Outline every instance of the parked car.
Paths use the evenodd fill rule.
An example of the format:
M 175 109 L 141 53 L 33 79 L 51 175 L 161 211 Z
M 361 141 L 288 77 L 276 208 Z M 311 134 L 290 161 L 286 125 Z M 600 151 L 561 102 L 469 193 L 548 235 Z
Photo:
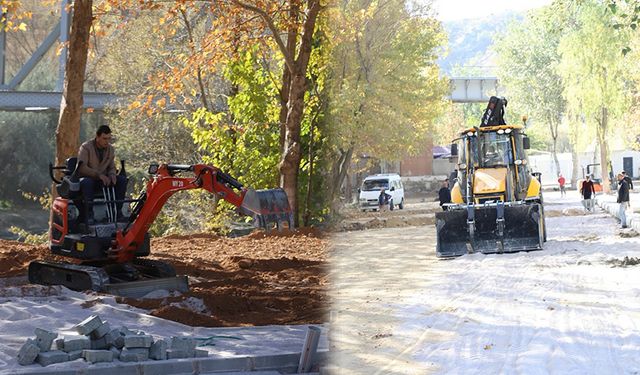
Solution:
M 378 199 L 381 189 L 384 188 L 386 193 L 391 195 L 389 206 L 390 210 L 393 210 L 396 205 L 400 209 L 404 209 L 404 189 L 401 178 L 398 174 L 392 173 L 394 174 L 379 174 L 367 176 L 363 181 L 361 188 L 359 190 L 359 206 L 363 211 L 370 210 L 378 211 Z

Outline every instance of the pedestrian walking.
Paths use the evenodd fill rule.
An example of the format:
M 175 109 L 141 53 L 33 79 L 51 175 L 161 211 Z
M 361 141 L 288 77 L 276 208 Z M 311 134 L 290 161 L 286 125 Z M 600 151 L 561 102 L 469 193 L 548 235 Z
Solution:
M 625 179 L 624 173 L 620 173 L 617 175 L 618 183 L 618 192 L 617 203 L 619 203 L 619 217 L 621 221 L 621 228 L 627 228 L 626 210 L 629 208 L 629 187 L 628 183 Z
M 561 195 L 561 197 L 564 196 L 566 196 L 565 185 L 566 181 L 562 174 L 560 173 L 558 178 L 558 182 Z
M 585 210 L 586 211 L 592 212 L 594 207 L 593 200 L 592 196 L 595 196 L 595 188 L 592 180 L 590 175 L 587 175 L 585 180 L 582 183 L 580 191 L 582 198 L 583 198 L 582 203 Z
M 445 212 L 447 207 L 443 205 L 450 202 L 451 204 L 451 195 L 449 187 L 449 180 L 448 178 L 443 181 L 442 186 L 438 192 L 439 196 L 440 205 Z

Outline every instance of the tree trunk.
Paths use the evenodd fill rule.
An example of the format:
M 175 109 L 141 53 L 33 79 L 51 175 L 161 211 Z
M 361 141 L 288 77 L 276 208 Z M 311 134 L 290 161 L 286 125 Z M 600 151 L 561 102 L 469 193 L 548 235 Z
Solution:
M 311 213 L 311 199 L 313 188 L 314 159 L 315 159 L 314 149 L 315 145 L 314 132 L 315 124 L 317 120 L 318 116 L 315 116 L 310 123 L 310 131 L 309 150 L 308 154 L 309 166 L 309 174 L 308 179 L 306 196 L 305 203 L 305 211 L 303 217 L 303 224 L 306 228 L 310 223 Z M 318 109 L 319 112 L 321 110 L 322 106 L 321 105 Z
M 609 163 L 608 158 L 608 150 L 606 137 L 608 122 L 608 110 L 606 107 L 602 107 L 602 111 L 601 118 L 599 122 L 599 126 L 598 133 L 600 148 L 600 163 L 602 178 L 603 191 L 606 193 L 610 193 L 610 180 L 607 172 Z
M 299 220 L 298 215 L 299 211 L 298 196 L 298 176 L 301 157 L 300 136 L 302 119 L 304 115 L 304 99 L 307 87 L 306 74 L 312 49 L 312 40 L 318 15 L 321 8 L 319 0 L 309 0 L 309 9 L 304 25 L 298 53 L 290 72 L 291 76 L 289 93 L 287 105 L 287 116 L 283 151 L 280 164 L 281 186 L 287 194 L 290 205 L 294 213 L 294 226 L 298 226 Z
M 288 108 L 287 104 L 289 100 L 290 87 L 291 81 L 291 74 L 288 68 L 285 66 L 283 70 L 282 81 L 282 87 L 280 91 L 280 103 L 281 105 L 279 117 L 280 123 L 280 144 L 281 152 L 284 153 L 285 148 L 286 123 L 288 112 Z M 289 26 L 287 34 L 287 42 L 286 47 L 287 53 L 291 56 L 295 56 L 298 33 L 297 26 L 292 22 Z M 292 20 L 298 18 L 299 7 L 295 4 L 292 4 L 289 14 Z
M 556 168 L 556 175 L 562 173 L 560 166 L 560 165 L 557 154 L 557 138 L 553 138 L 552 153 L 553 158 Z
M 72 21 L 70 32 L 69 49 L 65 73 L 59 120 L 56 132 L 56 165 L 62 165 L 68 157 L 76 155 L 78 151 L 81 119 L 83 104 L 83 90 L 89 41 L 89 34 L 93 19 L 92 10 L 92 0 L 76 0 L 74 3 Z
M 574 144 L 571 151 L 572 153 L 572 169 L 571 184 L 572 188 L 578 189 L 577 188 L 577 182 L 579 174 L 579 156 L 577 150 L 577 146 Z
M 333 214 L 338 211 L 339 194 L 342 186 L 348 173 L 354 149 L 353 144 L 346 151 L 340 150 L 341 154 L 338 159 L 333 165 L 332 172 L 332 181 L 330 193 L 331 210 Z
M 306 80 L 303 74 L 298 73 L 293 76 L 289 97 L 289 110 L 287 116 L 285 140 L 285 149 L 282 155 L 280 164 L 281 186 L 288 195 L 289 202 L 295 216 L 294 222 L 296 227 L 298 226 L 298 209 L 299 209 L 297 196 L 298 188 L 298 178 L 301 156 L 300 136 L 304 105 L 304 97 L 306 90 Z

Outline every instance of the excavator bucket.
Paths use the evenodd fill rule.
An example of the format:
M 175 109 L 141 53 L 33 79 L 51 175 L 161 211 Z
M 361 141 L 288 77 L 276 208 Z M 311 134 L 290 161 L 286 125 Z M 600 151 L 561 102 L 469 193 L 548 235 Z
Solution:
M 469 207 L 436 213 L 437 243 L 437 256 L 442 257 L 452 257 L 474 252 L 480 252 L 486 254 L 535 250 L 542 249 L 544 233 L 541 204 L 518 204 L 516 205 L 498 205 Z
M 283 228 L 283 224 L 286 224 L 288 228 L 294 228 L 293 214 L 289 204 L 287 195 L 283 189 L 276 189 L 255 190 L 249 189 L 246 193 L 240 209 L 243 213 L 254 218 L 254 226 L 269 230 L 275 227 L 279 230 Z

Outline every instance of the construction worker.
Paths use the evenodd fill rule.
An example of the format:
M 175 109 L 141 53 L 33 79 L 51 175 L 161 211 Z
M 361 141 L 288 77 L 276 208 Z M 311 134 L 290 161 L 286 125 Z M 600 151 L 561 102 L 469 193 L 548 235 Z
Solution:
M 449 187 L 449 180 L 447 177 L 443 182 L 441 187 L 438 193 L 439 195 L 439 199 L 440 205 L 445 212 L 446 210 L 446 206 L 445 208 L 444 204 L 449 203 L 451 203 L 451 193 Z
M 381 212 L 385 210 L 392 205 L 392 196 L 389 194 L 385 192 L 385 188 L 383 186 L 380 191 L 380 196 L 379 194 L 378 201 L 379 209 Z
M 111 145 L 112 135 L 111 129 L 106 125 L 102 125 L 97 129 L 95 138 L 82 144 L 79 149 L 78 154 L 78 162 L 82 162 L 79 168 L 80 181 L 80 185 L 84 200 L 85 212 L 85 223 L 89 225 L 94 225 L 93 202 L 96 188 L 110 187 L 115 186 L 115 196 L 116 200 L 123 200 L 125 196 L 127 180 L 123 175 L 116 175 L 115 162 L 115 152 L 113 146 Z M 117 217 L 123 217 L 121 209 L 122 209 L 123 202 L 116 203 Z
M 593 211 L 594 206 L 593 203 L 592 195 L 595 196 L 595 187 L 590 175 L 587 175 L 585 181 L 583 181 L 580 191 L 583 198 L 582 204 L 586 211 Z
M 566 195 L 565 185 L 566 181 L 562 174 L 560 172 L 558 175 L 558 182 L 561 195 L 561 197 Z
M 627 228 L 626 211 L 629 207 L 629 186 L 627 182 L 623 173 L 619 173 L 617 176 L 618 184 L 618 190 L 617 203 L 619 203 L 619 217 L 621 221 L 621 228 Z

